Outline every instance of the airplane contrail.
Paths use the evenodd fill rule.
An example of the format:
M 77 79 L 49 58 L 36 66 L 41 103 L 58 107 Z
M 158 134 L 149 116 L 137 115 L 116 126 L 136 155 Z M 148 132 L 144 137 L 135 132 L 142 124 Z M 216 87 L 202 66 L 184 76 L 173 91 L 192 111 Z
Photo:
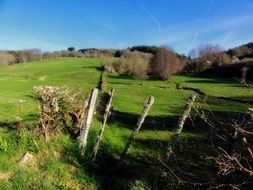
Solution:
M 192 43 L 192 46 L 194 46 L 198 37 L 199 33 L 200 32 L 196 32 L 193 37 L 192 41 L 191 45 Z
M 161 30 L 161 26 L 159 22 L 152 14 L 139 0 L 136 0 L 136 1 L 143 10 L 150 16 L 153 21 L 157 26 L 158 30 Z
M 204 20 L 206 20 L 213 6 L 214 2 L 214 0 L 211 0 L 207 8 L 204 18 Z
M 210 0 L 210 2 L 205 12 L 205 14 L 202 21 L 204 23 L 208 16 L 208 14 L 209 14 L 214 3 L 214 0 Z M 200 32 L 195 32 L 195 33 L 192 40 L 192 45 L 193 47 L 196 42 Z

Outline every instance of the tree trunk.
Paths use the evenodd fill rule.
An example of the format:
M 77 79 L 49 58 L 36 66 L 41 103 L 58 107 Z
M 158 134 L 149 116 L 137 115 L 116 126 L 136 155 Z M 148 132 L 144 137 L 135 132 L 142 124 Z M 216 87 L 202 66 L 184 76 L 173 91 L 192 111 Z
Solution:
M 103 134 L 107 120 L 109 113 L 112 102 L 112 100 L 114 93 L 114 89 L 112 89 L 110 93 L 110 97 L 108 102 L 106 106 L 105 112 L 104 114 L 103 123 L 100 130 L 98 135 L 96 139 L 96 143 L 93 150 L 93 162 L 96 158 L 96 156 L 98 151 L 99 145 L 102 139 Z
M 152 96 L 150 96 L 147 101 L 144 105 L 143 109 L 139 118 L 136 126 L 133 130 L 124 149 L 121 155 L 119 162 L 117 164 L 116 169 L 119 169 L 122 165 L 127 155 L 129 150 L 135 139 L 136 138 L 139 131 L 144 121 L 146 116 L 147 116 L 149 110 L 154 102 L 154 97 Z
M 195 94 L 188 99 L 188 100 L 187 104 L 183 113 L 180 119 L 179 120 L 177 127 L 174 133 L 172 134 L 168 144 L 167 151 L 167 159 L 169 159 L 174 152 L 173 151 L 175 145 L 179 140 L 179 134 L 182 132 L 184 124 L 186 120 L 189 116 L 191 109 L 196 98 Z
M 87 144 L 87 140 L 88 134 L 90 129 L 93 116 L 95 108 L 96 101 L 98 93 L 98 89 L 96 87 L 92 92 L 92 94 L 90 98 L 88 111 L 85 123 L 83 128 L 80 133 L 80 141 L 79 148 L 81 149 L 81 153 L 83 154 L 86 148 Z

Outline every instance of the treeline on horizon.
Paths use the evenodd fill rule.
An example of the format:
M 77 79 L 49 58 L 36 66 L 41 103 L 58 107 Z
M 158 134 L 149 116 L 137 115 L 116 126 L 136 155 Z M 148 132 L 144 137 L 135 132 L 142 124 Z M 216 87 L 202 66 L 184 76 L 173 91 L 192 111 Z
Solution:
M 243 67 L 252 77 L 253 60 L 251 59 L 253 56 L 253 42 L 226 50 L 224 50 L 221 46 L 214 44 L 207 44 L 198 46 L 197 48 L 189 51 L 188 56 L 174 52 L 173 48 L 165 46 L 161 47 L 149 45 L 140 45 L 121 50 L 113 49 L 105 49 L 87 48 L 76 50 L 74 47 L 70 47 L 66 50 L 50 52 L 43 52 L 39 49 L 29 49 L 13 51 L 0 51 L 0 66 L 16 64 L 20 63 L 37 61 L 46 59 L 50 59 L 62 57 L 98 58 L 116 57 L 120 59 L 113 67 L 116 65 L 118 67 L 121 61 L 121 68 L 124 62 L 128 64 L 134 65 L 140 57 L 141 58 L 145 59 L 148 64 L 146 74 L 153 73 L 150 69 L 152 67 L 152 63 L 161 61 L 160 56 L 166 57 L 168 64 L 165 63 L 162 67 L 167 67 L 166 69 L 174 68 L 174 70 L 163 76 L 157 75 L 163 80 L 169 77 L 170 74 L 183 73 L 205 73 L 233 77 L 238 77 L 241 75 Z M 146 67 L 145 64 L 135 64 L 139 67 Z M 124 74 L 129 74 L 129 71 L 118 72 Z M 146 77 L 135 77 L 138 78 L 147 78 Z M 142 75 L 144 74 L 137 73 L 137 74 Z M 113 68 L 114 70 L 118 69 Z

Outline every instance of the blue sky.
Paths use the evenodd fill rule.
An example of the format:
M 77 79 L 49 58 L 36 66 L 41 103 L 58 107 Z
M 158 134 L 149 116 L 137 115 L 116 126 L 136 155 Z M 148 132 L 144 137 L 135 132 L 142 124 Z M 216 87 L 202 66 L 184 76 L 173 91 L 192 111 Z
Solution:
M 220 45 L 225 48 L 233 47 L 253 40 L 253 0 L 0 0 L 0 49 L 12 49 L 39 48 L 45 51 L 60 50 L 74 45 L 77 49 L 93 47 L 98 48 L 124 48 L 136 45 L 146 44 L 147 45 L 168 45 L 173 47 L 175 51 L 187 54 L 190 49 L 194 48 L 200 44 L 211 43 L 215 43 Z

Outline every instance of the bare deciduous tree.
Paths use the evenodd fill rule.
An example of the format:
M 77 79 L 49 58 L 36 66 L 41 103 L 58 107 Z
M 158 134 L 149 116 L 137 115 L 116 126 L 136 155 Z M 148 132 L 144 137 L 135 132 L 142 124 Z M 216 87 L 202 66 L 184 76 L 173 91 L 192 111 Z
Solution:
M 202 44 L 204 45 L 200 45 L 197 49 L 197 53 L 198 57 L 205 57 L 210 58 L 212 55 L 217 53 L 223 51 L 223 48 L 216 44 Z
M 1 51 L 3 52 L 0 52 L 0 66 L 3 65 L 1 66 L 6 65 L 13 64 L 15 60 L 15 57 L 11 54 L 5 51 Z
M 163 80 L 168 80 L 171 74 L 174 74 L 178 72 L 182 69 L 179 59 L 174 52 L 164 47 L 160 47 L 157 51 L 153 58 L 151 60 L 150 65 L 150 69 L 151 73 L 159 77 Z

